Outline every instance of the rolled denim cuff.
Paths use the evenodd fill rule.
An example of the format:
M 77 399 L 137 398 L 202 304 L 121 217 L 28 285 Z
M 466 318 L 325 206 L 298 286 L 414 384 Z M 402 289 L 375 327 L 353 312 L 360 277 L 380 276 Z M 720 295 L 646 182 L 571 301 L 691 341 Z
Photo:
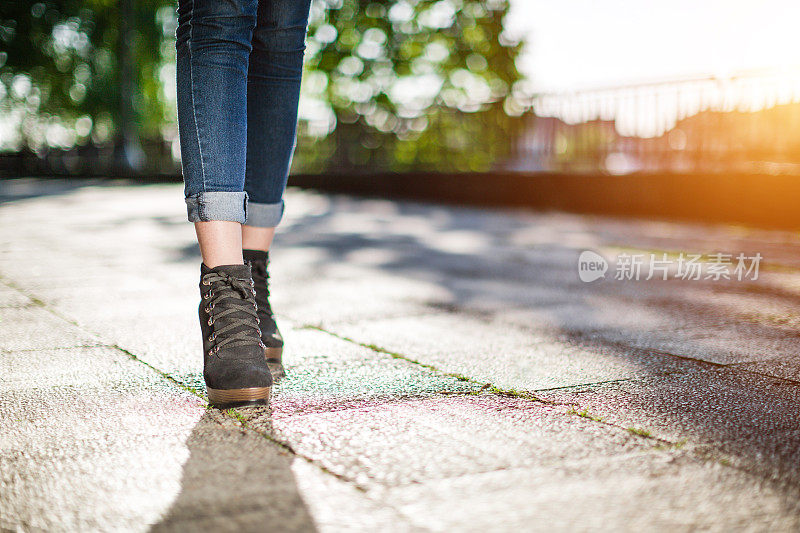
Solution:
M 266 228 L 276 227 L 280 222 L 282 218 L 284 210 L 284 202 L 282 199 L 280 202 L 272 204 L 249 202 L 246 221 L 246 225 L 258 227 L 268 227 Z
M 247 217 L 247 192 L 232 192 L 214 191 L 201 193 L 185 198 L 189 222 L 210 221 L 230 221 L 244 223 Z

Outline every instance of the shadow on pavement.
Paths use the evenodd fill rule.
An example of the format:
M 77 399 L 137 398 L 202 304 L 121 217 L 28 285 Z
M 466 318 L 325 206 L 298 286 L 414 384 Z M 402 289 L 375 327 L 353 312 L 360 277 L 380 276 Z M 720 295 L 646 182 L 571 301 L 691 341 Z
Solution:
M 506 212 L 384 201 L 364 201 L 341 196 L 323 196 L 315 212 L 294 218 L 278 236 L 276 260 L 283 250 L 306 249 L 314 251 L 304 263 L 290 266 L 296 272 L 295 289 L 306 289 L 308 298 L 324 297 L 315 283 L 330 280 L 346 288 L 345 297 L 366 304 L 371 296 L 354 276 L 376 271 L 438 287 L 446 297 L 408 294 L 408 300 L 420 302 L 418 313 L 450 314 L 456 321 L 466 316 L 491 322 L 501 337 L 505 328 L 516 328 L 532 336 L 547 334 L 561 344 L 575 343 L 607 361 L 616 360 L 638 369 L 617 383 L 589 383 L 559 392 L 536 392 L 574 403 L 622 427 L 642 428 L 669 439 L 691 438 L 693 445 L 706 446 L 718 460 L 720 449 L 749 471 L 800 486 L 800 424 L 796 415 L 800 406 L 800 348 L 798 341 L 798 277 L 737 283 L 674 282 L 580 283 L 575 267 L 580 250 L 606 244 L 635 242 L 640 248 L 652 243 L 663 249 L 717 252 L 682 225 L 670 228 L 682 235 L 665 242 L 665 230 L 647 221 L 618 221 L 571 215 L 512 216 Z M 225 516 L 228 503 L 238 517 L 268 516 L 302 528 L 313 527 L 303 505 L 303 516 L 274 514 L 284 496 L 296 503 L 300 499 L 289 468 L 290 459 L 264 439 L 221 431 L 212 415 L 205 415 L 191 436 L 181 493 L 160 528 L 207 516 Z M 796 242 L 774 240 L 763 244 L 788 256 L 799 250 Z M 760 250 L 761 245 L 754 236 L 747 242 L 729 241 L 729 252 Z M 178 251 L 176 262 L 197 262 L 197 246 L 193 243 Z M 24 189 L 9 194 L 0 182 L 0 197 L 26 198 Z M 476 338 L 476 356 L 485 340 Z M 402 345 L 381 347 L 402 352 Z M 173 219 L 156 220 L 166 228 Z M 358 267 L 347 271 L 338 268 L 344 264 Z
M 610 236 L 598 237 L 607 227 L 593 226 L 590 218 L 563 221 L 558 231 L 532 226 L 530 219 L 494 212 L 404 203 L 376 207 L 377 215 L 362 217 L 368 222 L 360 230 L 358 217 L 347 219 L 349 208 L 359 211 L 358 200 L 333 196 L 327 209 L 297 219 L 278 236 L 278 248 L 314 249 L 312 264 L 302 265 L 319 281 L 331 275 L 345 282 L 340 266 L 358 255 L 369 258 L 363 266 L 442 288 L 448 299 L 424 302 L 431 314 L 444 312 L 493 322 L 500 332 L 504 327 L 525 329 L 535 335 L 541 333 L 638 367 L 637 372 L 616 384 L 588 384 L 555 393 L 560 401 L 573 402 L 625 427 L 645 427 L 662 437 L 679 441 L 686 437 L 716 453 L 730 454 L 736 464 L 767 478 L 800 486 L 800 473 L 796 468 L 800 446 L 800 423 L 795 415 L 800 407 L 800 388 L 796 382 L 741 368 L 742 361 L 780 360 L 784 373 L 800 373 L 800 354 L 797 331 L 789 323 L 777 324 L 740 316 L 757 308 L 760 313 L 774 305 L 791 308 L 799 298 L 790 286 L 769 285 L 762 281 L 712 283 L 708 282 L 653 281 L 581 283 L 577 278 L 577 257 L 591 243 L 604 244 Z M 467 252 L 451 248 L 447 236 L 474 238 Z M 634 239 L 645 245 L 647 232 L 637 233 L 634 221 L 625 222 Z M 525 237 L 540 232 L 539 243 L 521 245 Z M 386 349 L 402 352 L 402 345 L 384 345 Z M 759 247 L 757 240 L 733 245 Z M 482 341 L 492 344 L 489 339 L 476 339 L 476 351 Z M 413 354 L 424 363 L 429 361 L 420 353 Z
M 248 532 L 279 531 L 308 532 L 317 530 L 299 493 L 291 467 L 292 456 L 257 433 L 244 429 L 233 419 L 218 411 L 209 409 L 203 414 L 187 440 L 189 456 L 183 467 L 180 492 L 162 520 L 150 530 L 156 532 L 181 531 L 225 531 Z M 252 420 L 268 426 L 270 414 L 268 408 L 239 409 Z
M 0 205 L 33 198 L 63 195 L 84 187 L 91 186 L 98 186 L 104 184 L 104 180 L 96 179 L 77 179 L 73 180 L 61 179 L 20 178 L 16 179 L 0 179 Z

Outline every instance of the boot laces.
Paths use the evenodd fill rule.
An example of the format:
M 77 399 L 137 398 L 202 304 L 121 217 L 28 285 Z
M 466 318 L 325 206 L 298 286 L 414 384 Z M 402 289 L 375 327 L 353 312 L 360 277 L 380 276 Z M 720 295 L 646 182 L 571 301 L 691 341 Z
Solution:
M 209 340 L 212 344 L 211 353 L 218 353 L 222 347 L 232 347 L 249 345 L 261 346 L 259 320 L 257 316 L 255 302 L 255 291 L 252 281 L 238 279 L 223 272 L 212 272 L 203 277 L 203 283 L 212 287 L 203 297 L 207 302 L 205 310 L 209 315 L 208 323 L 212 328 L 213 332 Z

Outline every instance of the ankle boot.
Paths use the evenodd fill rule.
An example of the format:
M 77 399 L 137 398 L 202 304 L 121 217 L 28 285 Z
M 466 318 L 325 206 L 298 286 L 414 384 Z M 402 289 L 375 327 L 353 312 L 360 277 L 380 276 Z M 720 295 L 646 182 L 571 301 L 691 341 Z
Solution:
M 275 320 L 269 300 L 269 275 L 268 271 L 269 257 L 268 252 L 257 250 L 243 250 L 244 261 L 251 266 L 253 279 L 255 284 L 257 311 L 260 322 L 261 334 L 261 339 L 265 347 L 265 353 L 268 365 L 274 379 L 281 379 L 285 374 L 282 362 L 282 353 L 284 342 Z
M 204 359 L 204 375 L 210 404 L 215 407 L 224 408 L 252 404 L 267 404 L 273 381 L 264 357 L 264 350 L 256 311 L 255 294 L 249 265 L 225 265 L 209 268 L 202 263 L 200 289 L 202 299 L 199 309 L 200 324 L 203 335 Z

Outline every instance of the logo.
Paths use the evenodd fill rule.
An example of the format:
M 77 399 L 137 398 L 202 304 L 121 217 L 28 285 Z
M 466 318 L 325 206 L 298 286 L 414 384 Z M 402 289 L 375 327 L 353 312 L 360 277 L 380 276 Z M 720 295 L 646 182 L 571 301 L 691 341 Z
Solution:
M 604 277 L 608 269 L 608 263 L 604 257 L 595 252 L 588 250 L 584 250 L 580 255 L 578 259 L 578 271 L 580 280 L 588 283 Z

